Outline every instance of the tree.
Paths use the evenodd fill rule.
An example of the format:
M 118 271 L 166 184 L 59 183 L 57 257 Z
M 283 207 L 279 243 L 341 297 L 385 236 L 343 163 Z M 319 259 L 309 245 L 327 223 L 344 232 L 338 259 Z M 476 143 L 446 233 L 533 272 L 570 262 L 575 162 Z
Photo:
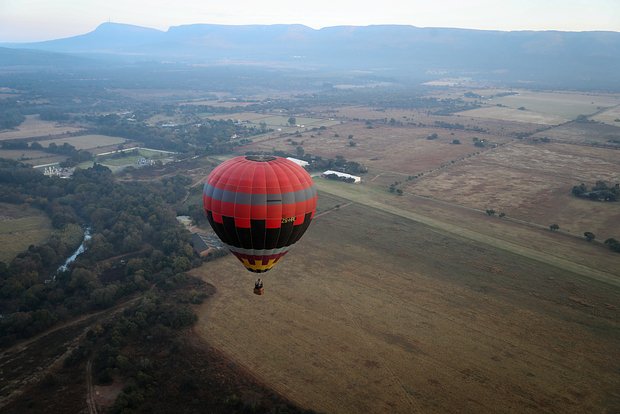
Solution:
M 494 209 L 488 209 L 485 211 L 488 216 L 494 216 L 496 212 Z
M 595 235 L 591 232 L 584 232 L 584 236 L 589 243 L 595 239 Z
M 506 216 L 507 215 L 503 212 L 501 212 L 500 214 L 499 212 L 499 217 L 502 218 Z
M 452 144 L 457 144 L 455 145 L 461 144 L 460 140 L 458 139 L 453 139 Z
M 291 126 L 297 125 L 296 124 L 296 118 L 294 117 L 289 117 L 288 122 Z
M 557 224 L 553 224 L 549 226 L 549 229 L 552 231 L 556 231 L 561 227 Z
M 604 244 L 608 246 L 612 251 L 616 252 L 620 252 L 620 242 L 613 238 L 607 238 L 609 239 L 605 240 Z

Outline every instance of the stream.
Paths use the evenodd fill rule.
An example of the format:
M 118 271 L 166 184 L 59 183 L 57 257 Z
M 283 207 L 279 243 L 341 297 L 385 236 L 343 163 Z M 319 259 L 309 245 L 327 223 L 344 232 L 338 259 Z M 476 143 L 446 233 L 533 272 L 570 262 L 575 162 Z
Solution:
M 63 265 L 58 268 L 56 273 L 62 272 L 68 270 L 68 266 L 81 254 L 86 250 L 85 245 L 86 242 L 91 239 L 91 230 L 88 226 L 84 231 L 84 238 L 81 244 L 69 258 L 67 258 Z M 55 276 L 53 278 L 55 281 Z

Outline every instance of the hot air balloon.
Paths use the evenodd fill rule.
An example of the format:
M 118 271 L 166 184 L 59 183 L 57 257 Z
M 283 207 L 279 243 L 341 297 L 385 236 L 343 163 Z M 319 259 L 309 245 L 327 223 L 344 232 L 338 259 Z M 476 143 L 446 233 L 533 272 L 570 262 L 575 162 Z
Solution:
M 225 162 L 214 169 L 208 177 L 203 189 L 203 204 L 209 222 L 220 239 L 249 271 L 257 273 L 267 272 L 288 252 L 291 246 L 299 240 L 306 230 L 315 214 L 317 202 L 317 191 L 309 174 L 302 167 L 287 159 L 273 156 L 256 155 L 236 157 Z

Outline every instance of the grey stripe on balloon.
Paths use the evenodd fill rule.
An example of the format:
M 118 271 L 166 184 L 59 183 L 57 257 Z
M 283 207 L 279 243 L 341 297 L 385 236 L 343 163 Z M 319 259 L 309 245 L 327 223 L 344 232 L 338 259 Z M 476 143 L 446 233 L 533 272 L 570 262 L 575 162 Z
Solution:
M 305 189 L 294 192 L 290 192 L 274 194 L 255 194 L 223 190 L 207 183 L 204 187 L 203 194 L 206 196 L 219 201 L 244 205 L 266 205 L 293 204 L 309 200 L 315 197 L 317 193 L 315 186 L 313 185 Z

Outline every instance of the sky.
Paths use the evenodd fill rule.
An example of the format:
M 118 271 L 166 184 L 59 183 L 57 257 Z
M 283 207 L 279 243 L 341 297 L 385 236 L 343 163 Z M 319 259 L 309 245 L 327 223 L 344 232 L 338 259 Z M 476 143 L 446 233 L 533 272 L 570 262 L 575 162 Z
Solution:
M 0 0 L 0 42 L 21 42 L 45 40 L 67 37 L 92 31 L 101 23 L 111 21 L 167 30 L 171 26 L 199 23 L 224 24 L 303 24 L 316 29 L 329 26 L 345 25 L 399 24 L 427 27 L 448 27 L 497 30 L 552 30 L 575 31 L 603 30 L 620 31 L 620 0 L 381 0 L 377 1 L 347 0 L 171 0 Z

